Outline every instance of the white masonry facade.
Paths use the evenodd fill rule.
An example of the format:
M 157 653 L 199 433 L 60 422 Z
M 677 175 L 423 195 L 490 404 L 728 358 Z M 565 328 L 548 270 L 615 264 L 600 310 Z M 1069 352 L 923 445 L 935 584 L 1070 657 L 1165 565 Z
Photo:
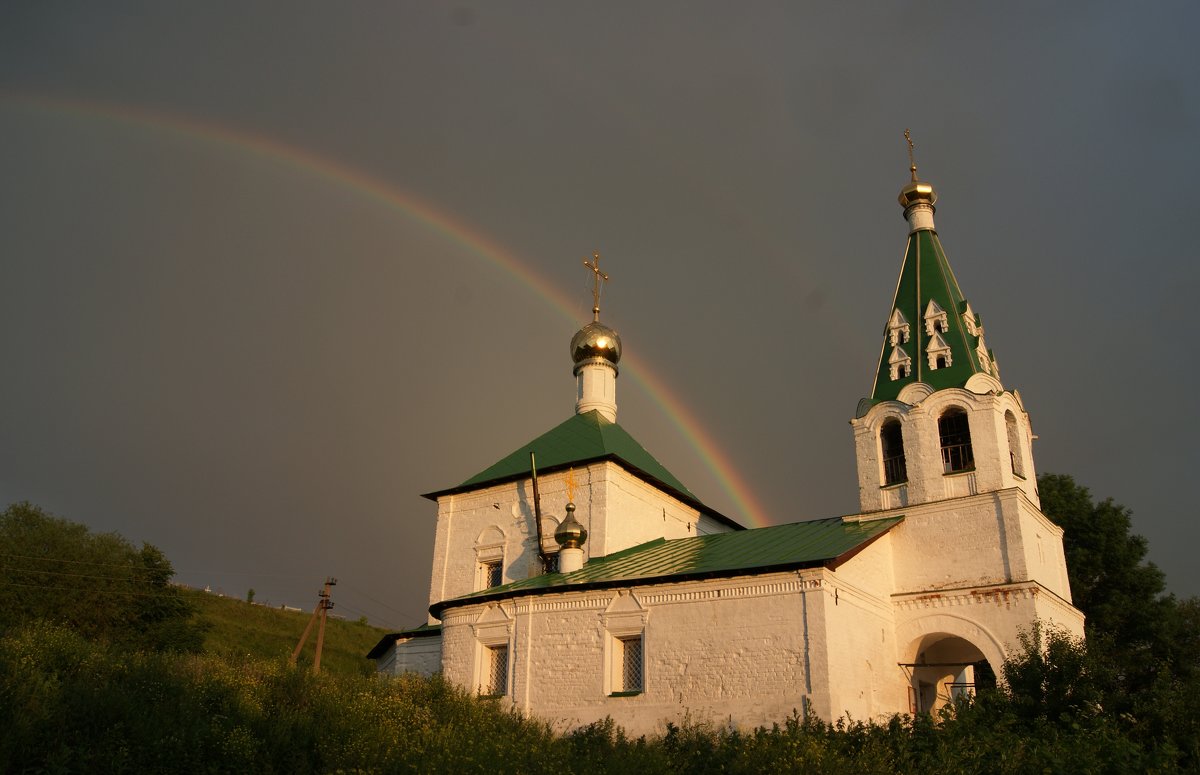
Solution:
M 749 530 L 704 505 L 617 425 L 615 393 L 621 338 L 600 321 L 597 291 L 594 320 L 572 339 L 577 415 L 461 485 L 428 495 L 438 506 L 427 624 L 385 637 L 371 653 L 381 673 L 437 673 L 470 690 L 567 729 L 609 717 L 632 734 L 655 733 L 686 718 L 749 729 L 810 711 L 824 718 L 881 719 L 893 714 L 932 711 L 993 679 L 1023 630 L 1039 619 L 1082 637 L 1084 617 L 1072 605 L 1060 529 L 1040 512 L 1029 417 L 1019 394 L 1003 387 L 980 320 L 959 291 L 933 226 L 933 187 L 915 178 L 899 195 L 909 229 L 908 251 L 885 331 L 875 386 L 852 420 L 861 513 L 849 516 Z

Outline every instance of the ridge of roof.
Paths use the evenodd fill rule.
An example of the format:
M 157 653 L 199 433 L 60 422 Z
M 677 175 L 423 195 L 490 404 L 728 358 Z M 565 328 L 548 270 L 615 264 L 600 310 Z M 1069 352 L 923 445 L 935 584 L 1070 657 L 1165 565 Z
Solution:
M 544 593 L 701 578 L 739 575 L 749 572 L 766 572 L 824 565 L 834 567 L 904 520 L 903 514 L 878 519 L 850 522 L 838 517 L 767 527 L 669 540 L 661 538 L 589 561 L 581 569 L 568 573 L 543 574 L 437 603 L 429 608 L 436 618 L 448 607 Z
M 548 471 L 572 465 L 612 458 L 637 475 L 664 486 L 690 503 L 727 521 L 733 521 L 704 506 L 689 489 L 656 459 L 620 425 L 607 419 L 596 410 L 573 416 L 456 486 L 425 494 L 426 498 L 435 499 L 441 495 L 524 477 L 530 475 L 530 451 L 535 453 L 539 470 Z

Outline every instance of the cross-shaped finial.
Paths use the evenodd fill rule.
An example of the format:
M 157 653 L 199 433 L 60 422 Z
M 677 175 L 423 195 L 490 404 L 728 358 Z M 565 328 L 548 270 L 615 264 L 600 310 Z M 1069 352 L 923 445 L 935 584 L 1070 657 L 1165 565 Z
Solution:
M 904 131 L 904 136 L 907 142 L 910 161 L 910 170 L 913 182 L 918 181 L 917 172 L 917 168 L 914 157 L 914 146 L 909 129 L 907 127 Z
M 599 269 L 599 265 L 600 253 L 594 252 L 590 262 L 585 258 L 583 262 L 584 266 L 591 270 L 594 276 L 593 299 L 593 309 L 594 321 L 598 321 L 600 309 L 599 302 L 601 291 L 601 281 L 607 282 L 610 276 Z

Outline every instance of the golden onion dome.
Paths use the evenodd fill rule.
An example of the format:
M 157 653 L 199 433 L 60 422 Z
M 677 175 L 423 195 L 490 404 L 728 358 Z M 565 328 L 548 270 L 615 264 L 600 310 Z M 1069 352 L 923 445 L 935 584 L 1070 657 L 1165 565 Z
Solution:
M 911 206 L 921 203 L 926 203 L 932 206 L 937 202 L 937 195 L 932 185 L 924 181 L 914 180 L 902 189 L 898 197 L 899 204 L 906 210 Z
M 588 324 L 581 329 L 572 337 L 570 348 L 573 361 L 577 365 L 589 358 L 601 357 L 606 359 L 615 365 L 620 360 L 621 352 L 621 340 L 616 331 L 597 321 Z
M 567 503 L 566 508 L 567 514 L 554 533 L 554 538 L 561 548 L 566 549 L 581 548 L 588 538 L 588 531 L 574 516 L 575 507 L 574 503 Z

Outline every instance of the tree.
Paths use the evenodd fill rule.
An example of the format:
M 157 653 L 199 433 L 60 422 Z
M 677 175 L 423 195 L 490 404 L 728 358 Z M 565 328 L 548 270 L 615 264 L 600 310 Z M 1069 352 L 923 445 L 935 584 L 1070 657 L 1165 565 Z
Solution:
M 1064 529 L 1064 547 L 1073 602 L 1087 617 L 1086 628 L 1089 639 L 1118 643 L 1126 666 L 1142 676 L 1163 666 L 1192 675 L 1200 668 L 1200 617 L 1195 599 L 1181 602 L 1165 591 L 1165 575 L 1146 558 L 1148 544 L 1142 536 L 1132 534 L 1131 511 L 1108 498 L 1096 504 L 1087 488 L 1077 485 L 1069 475 L 1045 474 L 1038 478 L 1043 513 Z
M 15 628 L 36 620 L 47 620 L 64 624 L 87 638 L 107 640 L 134 648 L 151 650 L 198 651 L 202 644 L 203 628 L 195 619 L 195 608 L 169 583 L 175 571 L 161 550 L 146 543 L 139 549 L 115 533 L 94 534 L 86 526 L 52 516 L 26 501 L 11 506 L 0 514 L 0 584 L 7 603 L 7 614 L 0 622 L 0 629 Z
M 1190 763 L 1200 765 L 1200 727 L 1197 698 L 1200 694 L 1200 601 L 1193 597 L 1182 601 L 1165 591 L 1165 575 L 1147 559 L 1147 541 L 1131 532 L 1131 511 L 1108 498 L 1096 504 L 1087 488 L 1077 485 L 1070 476 L 1049 474 L 1038 477 L 1043 512 L 1064 530 L 1063 541 L 1073 601 L 1086 617 L 1087 650 L 1095 674 L 1106 678 L 1097 688 L 1106 713 L 1129 719 L 1144 737 L 1169 741 L 1187 753 Z

